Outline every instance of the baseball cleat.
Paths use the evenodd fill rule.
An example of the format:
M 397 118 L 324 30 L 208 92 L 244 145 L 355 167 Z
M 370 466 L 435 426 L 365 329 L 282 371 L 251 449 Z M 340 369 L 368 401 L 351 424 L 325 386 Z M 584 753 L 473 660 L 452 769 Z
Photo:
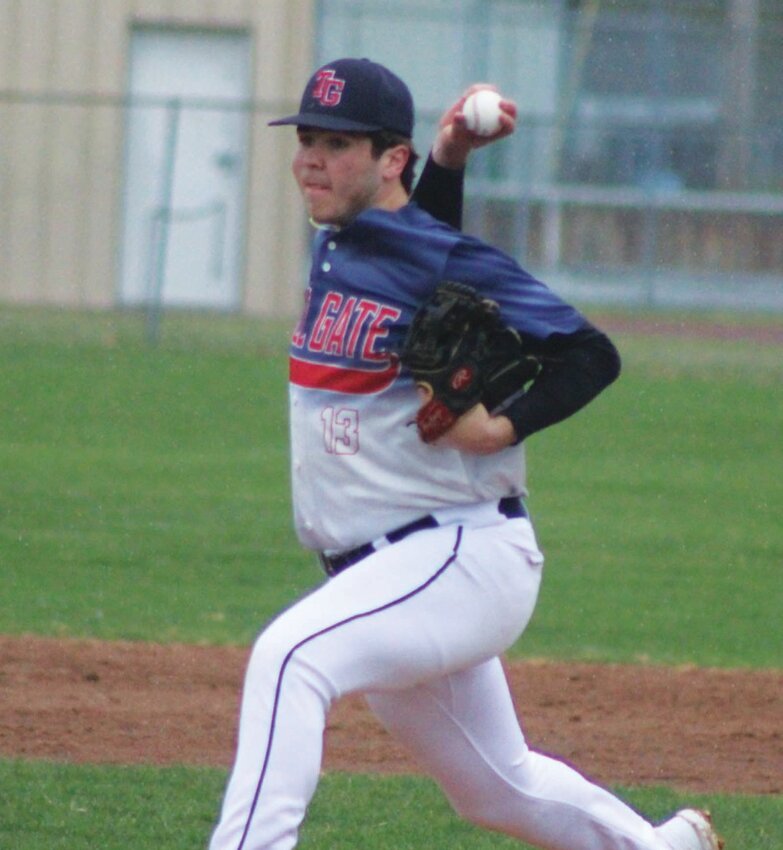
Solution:
M 692 809 L 685 809 L 678 812 L 671 818 L 655 828 L 656 835 L 664 841 L 671 850 L 722 850 L 724 843 L 714 830 L 712 826 L 710 812 Z

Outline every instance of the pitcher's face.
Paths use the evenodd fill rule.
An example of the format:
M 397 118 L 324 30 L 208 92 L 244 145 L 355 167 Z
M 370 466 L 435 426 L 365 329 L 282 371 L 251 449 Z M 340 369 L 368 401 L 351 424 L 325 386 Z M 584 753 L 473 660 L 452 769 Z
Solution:
M 305 201 L 309 215 L 316 223 L 340 225 L 346 224 L 362 211 L 377 204 L 383 184 L 383 157 L 377 159 L 373 156 L 371 139 L 364 135 L 301 127 L 297 132 L 299 143 L 292 165 L 293 173 Z

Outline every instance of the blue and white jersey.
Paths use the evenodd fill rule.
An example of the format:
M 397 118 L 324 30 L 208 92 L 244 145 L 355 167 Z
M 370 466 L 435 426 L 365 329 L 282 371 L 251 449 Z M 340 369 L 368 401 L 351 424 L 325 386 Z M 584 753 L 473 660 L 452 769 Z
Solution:
M 311 275 L 302 316 L 294 332 L 290 350 L 292 481 L 296 532 L 304 545 L 313 549 L 337 551 L 355 547 L 434 510 L 526 494 L 524 450 L 521 444 L 486 457 L 422 443 L 413 422 L 419 405 L 413 377 L 402 369 L 392 353 L 399 348 L 418 307 L 444 279 L 467 283 L 498 303 L 504 320 L 526 334 L 542 340 L 554 333 L 571 333 L 586 325 L 585 318 L 503 253 L 437 221 L 412 203 L 395 212 L 373 209 L 362 212 L 348 227 L 319 231 L 315 239 Z

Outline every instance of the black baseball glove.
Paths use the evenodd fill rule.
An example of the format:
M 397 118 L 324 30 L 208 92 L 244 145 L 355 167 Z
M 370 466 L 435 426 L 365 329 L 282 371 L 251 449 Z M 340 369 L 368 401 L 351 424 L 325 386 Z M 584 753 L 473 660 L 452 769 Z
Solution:
M 497 303 L 481 297 L 471 286 L 450 281 L 440 284 L 430 298 L 421 305 L 414 317 L 400 354 L 401 363 L 411 371 L 418 386 L 424 390 L 428 399 L 418 411 L 415 421 L 421 438 L 426 444 L 435 441 L 447 431 L 461 415 L 479 403 L 483 403 L 491 414 L 497 414 L 524 392 L 526 384 L 537 375 L 540 361 L 524 352 L 518 332 L 501 321 Z

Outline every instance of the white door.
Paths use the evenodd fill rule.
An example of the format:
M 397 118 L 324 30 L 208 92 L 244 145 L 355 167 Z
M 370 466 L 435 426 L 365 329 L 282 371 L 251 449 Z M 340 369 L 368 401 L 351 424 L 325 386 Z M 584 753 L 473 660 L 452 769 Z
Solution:
M 230 309 L 239 305 L 242 262 L 244 195 L 248 126 L 248 113 L 240 106 L 250 95 L 250 42 L 246 33 L 145 28 L 132 31 L 129 87 L 133 105 L 128 108 L 120 301 L 132 305 L 155 303 L 180 306 Z

